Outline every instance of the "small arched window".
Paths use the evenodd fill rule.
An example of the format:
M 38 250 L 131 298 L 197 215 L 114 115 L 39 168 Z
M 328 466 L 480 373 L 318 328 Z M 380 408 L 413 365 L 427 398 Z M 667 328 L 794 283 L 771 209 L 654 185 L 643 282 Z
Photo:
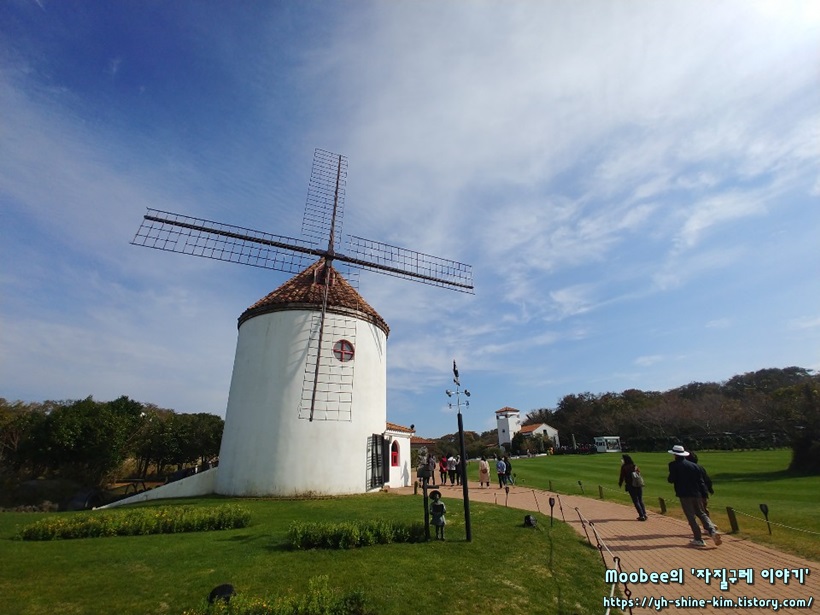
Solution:
M 391 446 L 391 467 L 399 467 L 399 448 L 398 441 L 394 440 Z

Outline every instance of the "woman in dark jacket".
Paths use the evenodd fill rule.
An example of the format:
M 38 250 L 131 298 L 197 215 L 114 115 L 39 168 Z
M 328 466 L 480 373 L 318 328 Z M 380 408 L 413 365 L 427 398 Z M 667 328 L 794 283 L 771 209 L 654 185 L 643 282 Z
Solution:
M 642 498 L 643 487 L 639 485 L 636 486 L 633 481 L 633 472 L 641 473 L 629 454 L 623 454 L 619 480 L 619 487 L 624 484 L 626 485 L 626 491 L 630 496 L 639 516 L 637 520 L 643 521 L 647 520 L 646 510 Z

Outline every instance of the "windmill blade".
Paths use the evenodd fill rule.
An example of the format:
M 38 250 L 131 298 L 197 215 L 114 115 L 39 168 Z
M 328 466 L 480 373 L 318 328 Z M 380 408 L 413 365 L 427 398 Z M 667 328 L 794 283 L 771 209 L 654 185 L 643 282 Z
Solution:
M 318 257 L 325 254 L 324 250 L 317 249 L 314 243 L 306 241 L 174 213 L 166 212 L 149 208 L 131 243 L 135 245 L 281 271 L 289 273 L 299 273 Z
M 472 275 L 472 266 L 462 263 L 351 235 L 348 241 L 348 254 L 336 254 L 336 259 L 370 270 L 405 279 L 413 280 L 435 286 L 472 294 L 474 291 Z
M 308 192 L 302 226 L 302 235 L 318 243 L 329 243 L 329 249 L 338 250 L 344 213 L 344 202 L 348 163 L 346 156 L 319 149 L 315 149 L 313 165 L 309 182 Z

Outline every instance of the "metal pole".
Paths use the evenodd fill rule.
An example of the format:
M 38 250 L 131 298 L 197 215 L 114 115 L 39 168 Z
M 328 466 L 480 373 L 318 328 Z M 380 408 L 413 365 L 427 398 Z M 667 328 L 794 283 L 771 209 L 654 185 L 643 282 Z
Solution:
M 469 493 L 467 479 L 467 463 L 465 441 L 462 415 L 459 407 L 458 418 L 458 423 L 460 446 L 460 451 L 462 463 L 460 468 L 463 493 L 465 526 L 466 538 L 467 542 L 471 542 L 472 538 L 470 514 Z
M 424 520 L 425 532 L 425 537 L 428 542 L 430 539 L 430 524 L 428 493 L 428 486 L 426 481 L 423 481 L 422 487 L 423 491 Z

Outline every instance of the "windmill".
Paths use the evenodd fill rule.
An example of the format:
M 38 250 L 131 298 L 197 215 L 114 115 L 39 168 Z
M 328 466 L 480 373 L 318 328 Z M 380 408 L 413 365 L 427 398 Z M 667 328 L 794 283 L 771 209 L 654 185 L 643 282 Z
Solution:
M 324 259 L 316 275 L 324 293 L 315 343 L 313 384 L 308 419 L 313 422 L 315 415 L 327 305 L 328 291 L 331 285 L 329 274 L 334 259 L 351 266 L 466 293 L 473 293 L 471 266 L 461 263 L 355 236 L 348 236 L 348 254 L 338 251 L 343 214 L 347 171 L 347 157 L 316 148 L 314 157 L 302 227 L 303 240 L 149 208 L 131 244 L 276 270 L 288 273 L 298 273 L 306 268 L 314 258 Z
M 303 337 L 288 342 L 304 345 L 296 354 L 302 357 L 304 374 L 294 411 L 309 424 L 352 421 L 353 366 L 357 362 L 345 360 L 352 357 L 356 330 L 356 317 L 346 318 L 334 304 L 334 296 L 346 292 L 361 300 L 352 312 L 361 312 L 360 306 L 380 324 L 386 340 L 387 327 L 383 320 L 375 313 L 334 269 L 334 260 L 355 270 L 367 270 L 464 293 L 473 293 L 471 266 L 458 262 L 355 236 L 347 236 L 343 253 L 341 237 L 347 172 L 347 158 L 318 148 L 314 155 L 300 239 L 153 209 L 148 210 L 132 242 L 136 245 L 280 271 L 297 275 L 278 290 L 292 283 L 298 286 L 308 275 L 312 302 L 309 330 Z M 240 324 L 256 314 L 252 305 L 240 318 Z M 231 396 L 235 392 L 232 379 Z M 282 371 L 279 364 L 273 371 Z M 330 346 L 324 339 L 330 336 Z

